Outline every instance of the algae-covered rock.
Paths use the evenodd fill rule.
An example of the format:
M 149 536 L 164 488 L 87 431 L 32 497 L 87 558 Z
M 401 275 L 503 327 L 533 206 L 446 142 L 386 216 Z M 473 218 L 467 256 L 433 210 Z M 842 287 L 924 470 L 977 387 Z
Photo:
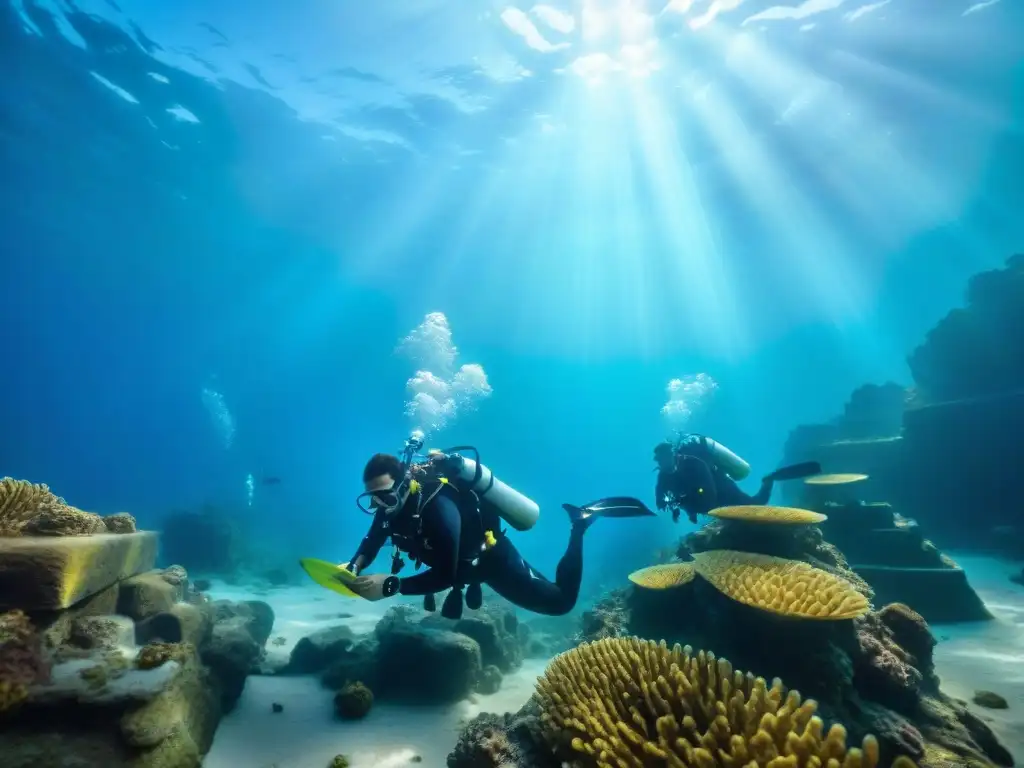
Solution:
M 128 616 L 137 621 L 146 619 L 156 614 L 168 611 L 175 603 L 178 597 L 176 587 L 163 579 L 161 571 L 151 571 L 121 581 L 118 603 L 118 613 Z
M 117 534 L 132 533 L 137 531 L 136 519 L 131 515 L 127 513 L 117 513 L 108 515 L 102 518 L 105 527 L 108 532 Z
M 104 534 L 80 537 L 0 538 L 0 608 L 17 607 L 29 612 L 62 610 L 71 607 L 125 579 L 151 568 L 156 558 L 158 543 L 156 535 L 148 532 L 130 534 Z
M 379 638 L 377 692 L 383 698 L 442 703 L 456 701 L 471 694 L 482 669 L 480 646 L 476 641 L 465 635 L 445 630 L 396 628 L 383 633 Z
M 320 672 L 342 658 L 355 644 L 355 635 L 348 626 L 340 625 L 319 630 L 301 639 L 294 647 L 287 665 L 281 672 L 287 674 L 307 674 Z
M 241 694 L 248 675 L 256 670 L 258 662 L 262 659 L 266 642 L 273 628 L 274 615 L 270 605 L 260 601 L 248 601 L 237 603 L 218 601 L 212 604 L 213 625 L 210 637 L 202 651 L 202 659 L 215 673 L 222 686 L 222 701 L 225 711 L 230 711 Z

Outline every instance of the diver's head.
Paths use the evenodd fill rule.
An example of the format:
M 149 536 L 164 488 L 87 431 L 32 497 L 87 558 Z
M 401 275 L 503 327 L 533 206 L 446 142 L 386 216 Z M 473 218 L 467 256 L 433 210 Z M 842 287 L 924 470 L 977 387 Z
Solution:
M 363 471 L 364 493 L 360 495 L 357 502 L 361 509 L 372 514 L 382 511 L 385 515 L 390 516 L 401 510 L 410 495 L 411 485 L 407 478 L 405 467 L 399 458 L 390 454 L 378 453 L 370 458 Z
M 657 445 L 654 449 L 654 459 L 657 464 L 659 469 L 666 472 L 674 469 L 675 461 L 674 447 L 672 443 L 668 442 L 664 442 Z

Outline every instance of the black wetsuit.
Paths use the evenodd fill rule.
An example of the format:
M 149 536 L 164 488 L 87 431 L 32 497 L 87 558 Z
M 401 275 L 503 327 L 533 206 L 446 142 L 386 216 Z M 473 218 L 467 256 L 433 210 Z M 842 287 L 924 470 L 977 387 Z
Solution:
M 352 561 L 360 557 L 363 569 L 374 560 L 389 536 L 397 547 L 417 562 L 429 567 L 425 571 L 401 579 L 398 593 L 406 595 L 428 595 L 469 584 L 486 584 L 512 603 L 532 612 L 549 615 L 564 615 L 576 605 L 582 578 L 584 525 L 573 525 L 567 549 L 557 567 L 554 582 L 548 580 L 527 563 L 500 529 L 500 517 L 485 503 L 478 509 L 475 503 L 457 504 L 453 498 L 459 491 L 442 490 L 416 514 L 417 498 L 411 496 L 403 509 L 390 519 L 377 512 L 367 535 L 361 543 Z M 483 545 L 486 531 L 492 531 L 497 543 L 486 550 Z
M 770 475 L 764 478 L 758 492 L 752 496 L 741 490 L 735 481 L 716 465 L 695 456 L 679 455 L 674 470 L 659 472 L 655 493 L 657 507 L 662 510 L 666 505 L 666 495 L 670 492 L 674 495 L 677 507 L 685 511 L 690 520 L 695 522 L 697 514 L 707 514 L 716 507 L 747 505 L 764 505 L 769 501 L 774 485 L 774 478 Z M 678 518 L 678 510 L 674 510 L 674 518 Z

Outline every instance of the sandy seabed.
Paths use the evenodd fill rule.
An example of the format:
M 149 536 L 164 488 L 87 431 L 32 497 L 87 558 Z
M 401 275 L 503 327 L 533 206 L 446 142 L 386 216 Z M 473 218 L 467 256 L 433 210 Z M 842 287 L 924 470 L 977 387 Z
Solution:
M 377 704 L 365 720 L 344 723 L 334 717 L 331 691 L 322 688 L 316 676 L 251 676 L 236 709 L 223 720 L 203 768 L 326 768 L 337 753 L 346 755 L 352 768 L 396 768 L 413 765 L 444 768 L 447 755 L 454 748 L 463 723 L 481 712 L 515 712 L 528 700 L 548 660 L 528 659 L 520 670 L 505 677 L 500 692 L 445 707 L 417 707 Z M 932 627 L 938 641 L 935 658 L 945 692 L 970 702 L 976 689 L 997 692 L 1010 703 L 1007 710 L 990 710 L 970 704 L 971 709 L 988 722 L 1017 760 L 1024 759 L 1024 587 L 1011 583 L 1007 577 L 1021 566 L 984 557 L 951 554 L 967 571 L 971 582 L 996 616 L 996 621 Z M 371 603 L 338 597 L 314 585 L 275 589 L 259 593 L 215 583 L 210 592 L 215 599 L 261 599 L 275 609 L 276 620 L 272 638 L 285 638 L 267 646 L 267 657 L 287 657 L 298 640 L 316 630 L 343 623 L 358 633 L 368 633 L 394 601 Z M 283 705 L 282 713 L 272 713 L 274 702 Z

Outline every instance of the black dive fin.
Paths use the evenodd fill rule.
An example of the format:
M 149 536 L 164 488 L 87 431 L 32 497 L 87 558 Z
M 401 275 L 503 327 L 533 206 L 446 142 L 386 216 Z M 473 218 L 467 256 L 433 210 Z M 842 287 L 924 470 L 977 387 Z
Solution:
M 573 520 L 594 517 L 610 517 L 617 518 L 647 516 L 653 516 L 657 513 L 652 511 L 641 501 L 632 497 L 607 497 L 579 507 L 568 504 L 563 504 L 563 508 L 567 511 Z
M 764 478 L 765 480 L 778 481 L 784 481 L 800 479 L 820 474 L 822 470 L 819 462 L 810 461 L 784 467 L 776 470 Z

